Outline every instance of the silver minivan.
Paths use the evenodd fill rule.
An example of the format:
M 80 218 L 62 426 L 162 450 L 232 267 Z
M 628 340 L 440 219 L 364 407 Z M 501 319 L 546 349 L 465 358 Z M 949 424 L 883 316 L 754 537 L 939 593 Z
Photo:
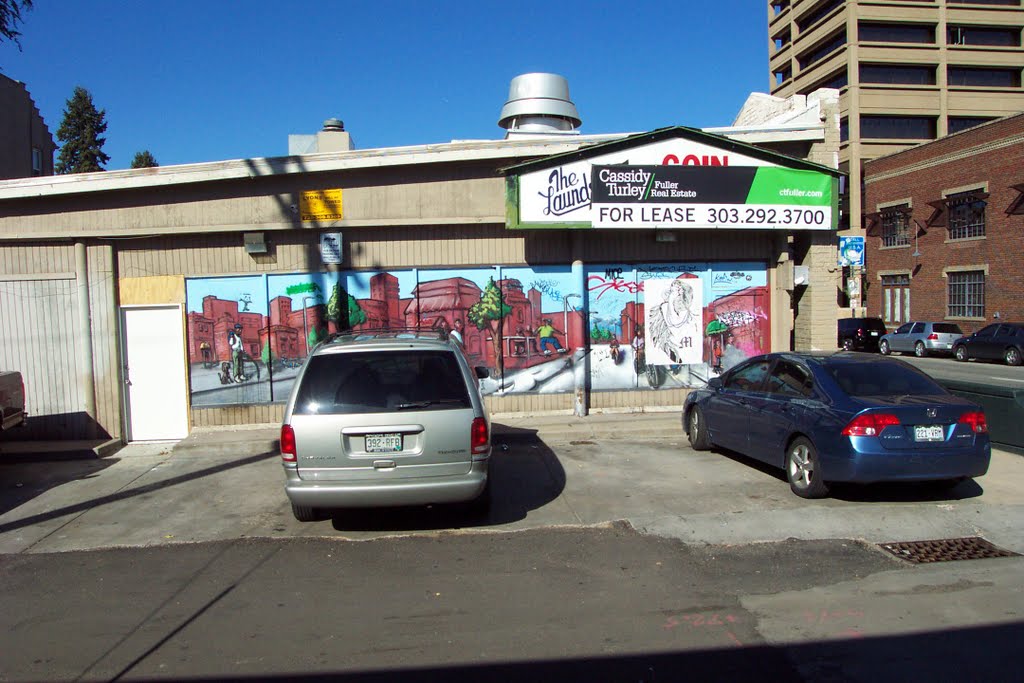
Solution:
M 480 511 L 489 507 L 490 422 L 480 393 L 478 379 L 487 376 L 487 368 L 471 368 L 458 342 L 439 332 L 387 330 L 336 335 L 314 349 L 297 376 L 285 410 L 281 432 L 281 455 L 286 479 L 285 490 L 296 518 L 301 521 L 320 520 L 330 509 L 468 502 Z

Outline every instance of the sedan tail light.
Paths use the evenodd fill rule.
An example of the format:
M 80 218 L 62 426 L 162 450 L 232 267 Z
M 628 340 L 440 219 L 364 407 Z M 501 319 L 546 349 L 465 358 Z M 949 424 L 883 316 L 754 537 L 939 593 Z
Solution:
M 878 436 L 885 427 L 900 424 L 899 418 L 896 415 L 884 413 L 867 413 L 858 415 L 851 420 L 843 430 L 841 435 L 848 436 Z
M 489 435 L 487 423 L 484 418 L 479 417 L 474 419 L 471 428 L 471 454 L 486 454 L 489 449 Z
M 282 460 L 289 462 L 295 462 L 297 458 L 297 454 L 295 436 L 293 428 L 290 425 L 286 424 L 282 426 L 280 436 L 280 449 Z
M 963 414 L 959 419 L 958 423 L 969 424 L 973 432 L 978 433 L 987 433 L 987 423 L 985 415 L 983 411 L 974 411 Z

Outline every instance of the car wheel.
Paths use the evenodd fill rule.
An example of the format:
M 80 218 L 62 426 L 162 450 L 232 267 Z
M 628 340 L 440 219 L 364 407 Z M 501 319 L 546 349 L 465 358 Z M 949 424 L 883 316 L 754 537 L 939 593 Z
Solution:
M 852 351 L 854 347 L 853 340 L 851 339 L 844 339 L 842 345 L 843 350 L 848 351 Z
M 965 347 L 961 345 L 962 346 L 957 346 L 954 350 L 954 357 L 957 361 L 962 362 L 967 362 L 968 358 L 967 352 Z
M 803 498 L 822 498 L 828 494 L 828 487 L 822 478 L 822 473 L 816 449 L 810 440 L 800 436 L 790 444 L 786 454 L 785 463 L 787 476 L 792 492 Z
M 915 355 L 920 358 L 923 358 L 927 356 L 927 350 L 923 342 L 918 341 L 915 345 Z
M 307 506 L 300 506 L 293 503 L 292 506 L 292 511 L 295 518 L 301 522 L 311 522 L 320 520 L 320 512 L 315 508 Z
M 879 345 L 879 352 L 883 355 L 889 355 L 890 351 L 890 348 L 887 340 L 882 340 Z
M 1012 366 L 1019 366 L 1022 362 L 1022 358 L 1020 350 L 1015 347 L 1009 347 L 1004 354 L 1004 359 L 1007 365 Z
M 700 408 L 695 406 L 691 410 L 688 416 L 688 432 L 689 442 L 692 448 L 699 451 L 709 450 L 711 445 L 703 414 Z

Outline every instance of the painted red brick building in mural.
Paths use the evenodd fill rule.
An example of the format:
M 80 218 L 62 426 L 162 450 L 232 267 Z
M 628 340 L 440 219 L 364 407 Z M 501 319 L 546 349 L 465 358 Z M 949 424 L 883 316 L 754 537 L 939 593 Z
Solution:
M 1024 321 L 1024 271 L 1019 251 L 1024 230 L 1024 113 L 987 123 L 895 154 L 869 161 L 864 164 L 866 247 L 865 298 L 868 316 L 881 316 L 891 330 L 909 320 L 949 321 L 958 324 L 966 335 L 995 320 Z

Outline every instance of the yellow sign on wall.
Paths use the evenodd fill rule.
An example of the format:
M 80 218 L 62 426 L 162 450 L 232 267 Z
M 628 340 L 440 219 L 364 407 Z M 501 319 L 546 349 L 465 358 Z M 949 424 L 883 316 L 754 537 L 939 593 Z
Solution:
M 303 191 L 300 196 L 300 213 L 302 221 L 332 221 L 342 219 L 342 189 L 324 189 L 323 190 Z

